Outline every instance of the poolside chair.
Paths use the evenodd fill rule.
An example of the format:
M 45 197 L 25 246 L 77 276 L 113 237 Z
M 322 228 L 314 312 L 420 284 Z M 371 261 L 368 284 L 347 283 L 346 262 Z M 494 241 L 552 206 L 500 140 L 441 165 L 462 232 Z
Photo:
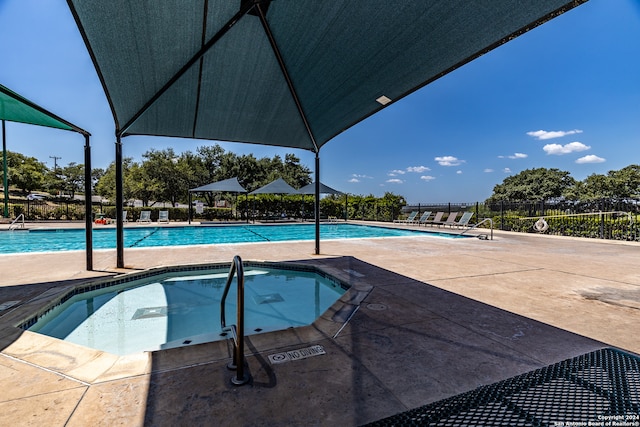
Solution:
M 417 224 L 418 225 L 426 223 L 431 215 L 431 211 L 425 211 L 417 221 L 413 221 L 413 224 Z
M 459 228 L 462 227 L 469 227 L 469 223 L 474 214 L 473 212 L 464 212 L 460 219 L 456 222 L 451 225 Z
M 441 221 L 441 222 L 437 224 L 438 226 L 442 225 L 444 226 L 446 225 L 451 226 L 455 225 L 456 222 L 455 221 L 458 215 L 458 212 L 451 212 L 445 221 Z
M 169 221 L 169 211 L 165 210 L 161 211 L 159 211 L 159 215 L 158 222 L 164 222 L 168 223 Z
M 409 216 L 405 219 L 399 220 L 394 220 L 394 223 L 413 223 L 418 213 L 418 211 L 412 211 Z
M 128 223 L 128 212 L 127 210 L 123 210 L 123 223 Z
M 135 222 L 151 222 L 151 220 L 150 215 L 151 217 L 151 211 L 141 211 L 140 216 L 140 218 Z
M 429 220 L 424 221 L 424 225 L 433 225 L 438 224 L 442 222 L 442 217 L 444 214 L 444 212 L 440 211 L 436 213 L 433 219 L 429 221 Z

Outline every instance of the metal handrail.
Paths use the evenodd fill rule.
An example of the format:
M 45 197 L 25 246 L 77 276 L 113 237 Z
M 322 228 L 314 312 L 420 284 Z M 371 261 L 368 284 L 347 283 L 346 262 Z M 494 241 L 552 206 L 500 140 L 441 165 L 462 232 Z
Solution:
M 22 212 L 14 221 L 13 220 L 9 226 L 8 230 L 13 230 L 19 227 L 24 229 L 24 215 Z M 22 222 L 20 224 L 16 225 L 16 224 L 20 218 L 22 218 Z
M 234 345 L 233 361 L 227 365 L 228 368 L 236 371 L 236 375 L 231 380 L 232 384 L 237 385 L 242 385 L 247 383 L 250 379 L 250 374 L 244 371 L 245 364 L 244 355 L 244 272 L 241 257 L 237 255 L 233 259 L 224 290 L 221 301 L 221 324 L 223 331 L 227 331 L 231 332 Z M 237 276 L 237 325 L 226 326 L 225 304 L 228 293 L 234 276 Z
M 490 240 L 493 240 L 493 222 L 492 218 L 485 218 L 483 220 L 467 229 L 463 230 L 459 235 L 463 235 L 465 233 L 469 231 L 477 228 L 477 227 L 485 222 L 489 221 L 490 223 Z

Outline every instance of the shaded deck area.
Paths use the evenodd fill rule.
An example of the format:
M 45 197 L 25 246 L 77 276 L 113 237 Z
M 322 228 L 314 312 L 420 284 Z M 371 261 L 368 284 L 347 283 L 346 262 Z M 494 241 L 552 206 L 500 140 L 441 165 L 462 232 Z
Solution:
M 98 275 L 114 274 L 115 251 L 96 251 L 94 272 L 83 272 L 84 253 L 1 256 L 0 302 L 19 301 L 0 313 L 0 387 L 0 425 L 174 425 L 178 422 L 193 425 L 364 425 L 543 369 L 564 361 L 612 347 L 631 355 L 640 353 L 640 340 L 634 332 L 640 320 L 640 273 L 636 267 L 640 245 L 498 232 L 493 241 L 413 237 L 323 241 L 321 256 L 312 255 L 314 242 L 261 243 L 184 248 L 127 249 L 128 270 L 164 265 L 230 261 L 237 253 L 247 260 L 294 261 L 319 265 L 359 290 L 350 307 L 328 312 L 312 326 L 248 337 L 247 363 L 253 379 L 250 384 L 236 388 L 229 381 L 233 373 L 225 368 L 232 351 L 224 342 L 119 357 L 14 329 L 12 324 L 64 288 Z M 270 361 L 269 355 L 311 347 L 320 344 L 326 354 L 275 364 Z M 573 418 L 557 419 L 555 414 L 544 422 L 593 420 Z M 627 387 L 632 399 L 637 399 L 639 390 Z

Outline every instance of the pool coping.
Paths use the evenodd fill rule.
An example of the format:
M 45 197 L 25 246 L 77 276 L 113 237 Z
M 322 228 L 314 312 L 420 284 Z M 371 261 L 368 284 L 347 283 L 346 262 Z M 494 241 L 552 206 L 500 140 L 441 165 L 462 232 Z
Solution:
M 143 270 L 89 280 L 85 283 L 52 288 L 35 298 L 24 303 L 0 318 L 0 345 L 6 345 L 1 352 L 7 356 L 79 381 L 86 385 L 96 384 L 125 378 L 219 362 L 232 359 L 233 347 L 229 340 L 222 340 L 151 351 L 145 351 L 121 356 L 87 347 L 26 330 L 37 318 L 73 296 L 88 291 L 121 284 L 147 277 L 182 271 L 193 271 L 224 267 L 229 263 L 197 263 L 189 264 L 159 266 Z M 311 325 L 245 336 L 245 340 L 250 340 L 251 346 L 245 348 L 245 357 L 267 352 L 277 352 L 281 349 L 310 344 L 329 338 L 335 338 L 358 309 L 360 304 L 372 290 L 374 286 L 364 283 L 353 282 L 355 272 L 345 271 L 310 260 L 279 262 L 246 260 L 242 263 L 246 266 L 259 266 L 269 268 L 282 268 L 305 271 L 314 271 L 339 282 L 346 291 Z

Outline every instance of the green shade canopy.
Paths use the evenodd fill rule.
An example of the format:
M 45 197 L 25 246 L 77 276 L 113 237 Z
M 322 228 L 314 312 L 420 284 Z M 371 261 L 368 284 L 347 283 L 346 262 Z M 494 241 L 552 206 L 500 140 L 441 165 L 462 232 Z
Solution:
M 0 120 L 36 125 L 78 132 L 88 136 L 88 132 L 62 119 L 14 92 L 0 84 Z
M 114 116 L 117 136 L 154 135 L 243 142 L 307 149 L 316 152 L 332 138 L 383 108 L 487 52 L 587 0 L 330 0 L 166 0 L 153 2 L 122 0 L 67 0 L 101 80 Z

